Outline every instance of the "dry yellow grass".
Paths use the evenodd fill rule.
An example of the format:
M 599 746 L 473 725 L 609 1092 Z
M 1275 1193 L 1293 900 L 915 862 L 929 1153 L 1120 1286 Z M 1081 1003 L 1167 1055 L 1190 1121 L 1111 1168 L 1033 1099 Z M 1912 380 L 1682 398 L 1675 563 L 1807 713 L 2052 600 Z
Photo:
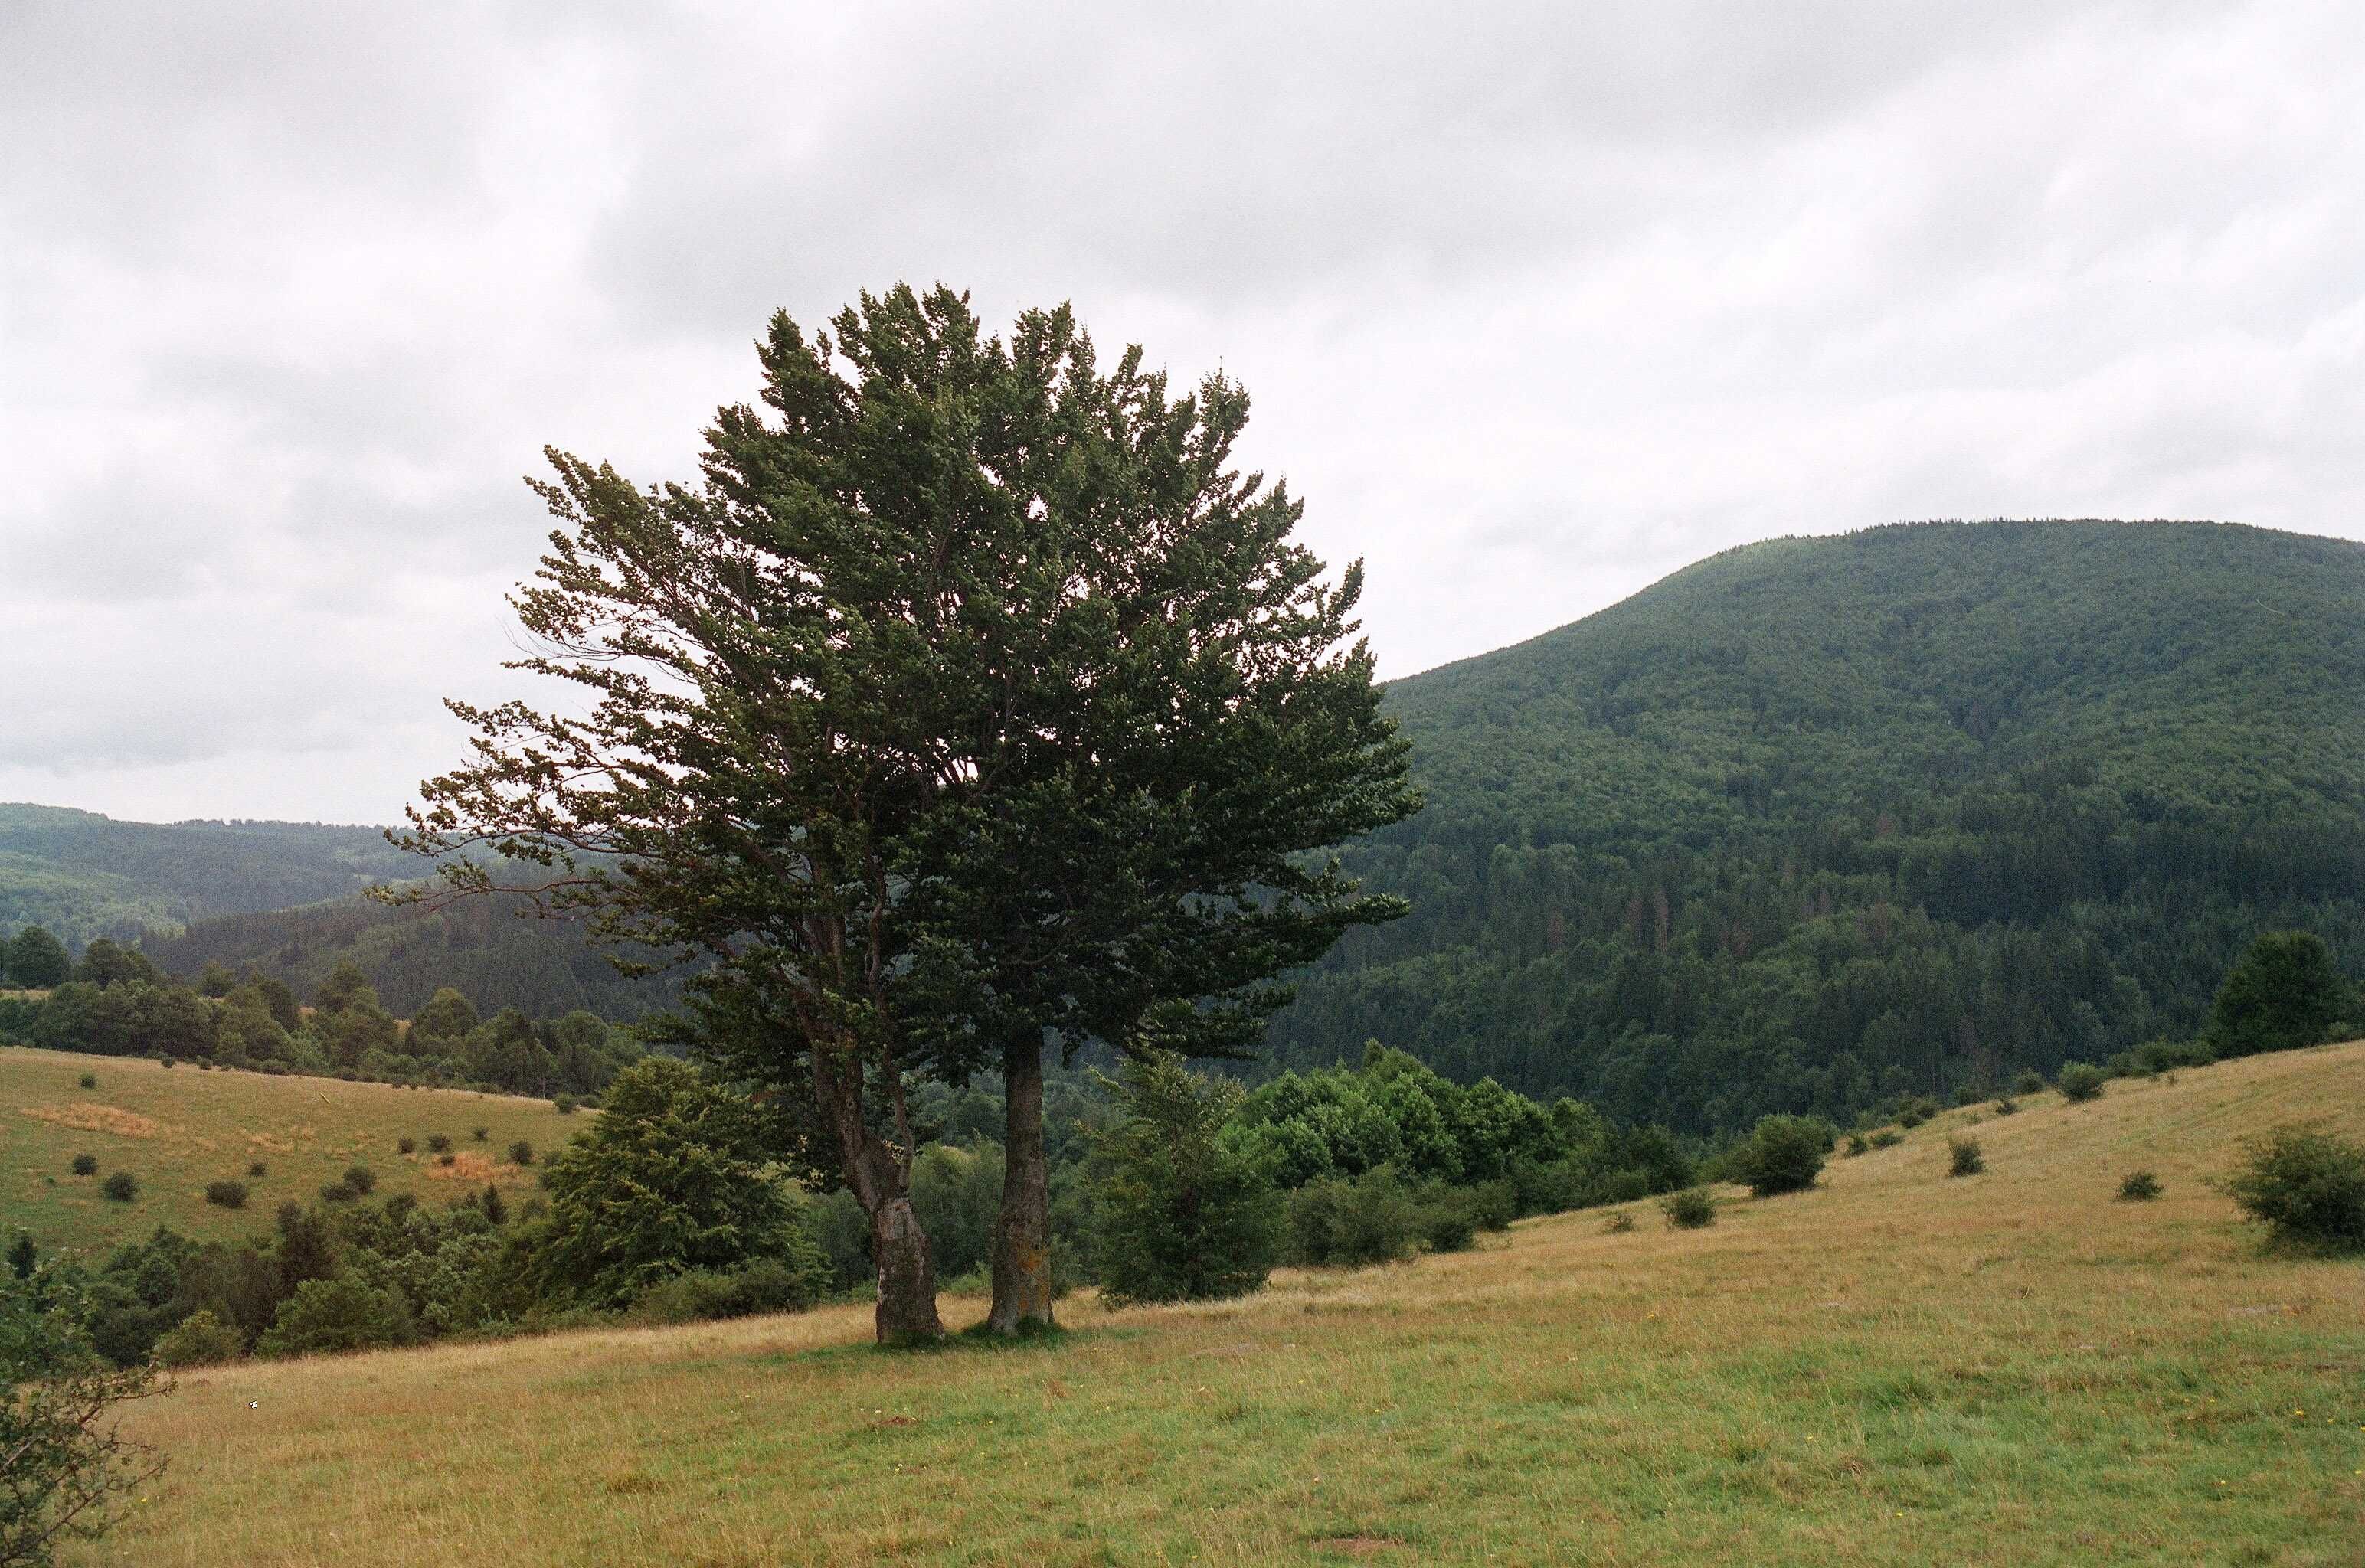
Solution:
M 1605 1234 L 1600 1212 L 1529 1222 L 1474 1253 L 1361 1274 L 1291 1273 L 1245 1303 L 1113 1314 L 1070 1300 L 1068 1338 L 1044 1346 L 891 1355 L 869 1350 L 860 1309 L 678 1329 L 610 1331 L 200 1372 L 129 1423 L 174 1465 L 117 1534 L 70 1561 L 152 1565 L 662 1564 L 1470 1562 L 1555 1564 L 2274 1563 L 2325 1568 L 2365 1562 L 2365 1268 L 2269 1256 L 2205 1181 L 2230 1166 L 2240 1137 L 2310 1115 L 2365 1133 L 2365 1044 L 2121 1083 L 2084 1107 L 2034 1096 L 2019 1115 L 1979 1121 L 1989 1172 L 1949 1180 L 1945 1141 L 1968 1117 L 1953 1112 L 1891 1149 L 1834 1162 L 1814 1193 L 1730 1204 L 1712 1228 Z M 2160 1175 L 2161 1201 L 2113 1202 L 2120 1175 L 2140 1165 Z

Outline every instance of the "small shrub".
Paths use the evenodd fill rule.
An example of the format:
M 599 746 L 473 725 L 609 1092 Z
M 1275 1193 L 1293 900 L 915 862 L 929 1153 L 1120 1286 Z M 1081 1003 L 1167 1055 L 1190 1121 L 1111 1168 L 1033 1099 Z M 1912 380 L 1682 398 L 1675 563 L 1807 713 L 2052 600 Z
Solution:
M 243 1349 L 241 1338 L 234 1327 L 220 1323 L 210 1311 L 201 1309 L 190 1316 L 159 1339 L 152 1353 L 158 1364 L 170 1369 L 207 1366 L 238 1360 Z
M 648 1288 L 633 1302 L 633 1315 L 646 1322 L 675 1324 L 804 1310 L 818 1303 L 829 1285 L 828 1263 L 817 1249 L 807 1242 L 786 1261 L 766 1259 L 729 1272 L 702 1271 L 684 1273 Z
M 2327 1251 L 2365 1250 L 2365 1145 L 2331 1133 L 2308 1127 L 2286 1126 L 2246 1144 L 2247 1163 L 2224 1187 L 2253 1220 L 2266 1225 L 2276 1241 Z
M 1842 1155 L 1847 1159 L 1861 1156 L 1867 1152 L 1870 1146 L 1863 1134 L 1852 1134 L 1847 1137 Z
M 488 1182 L 480 1195 L 478 1204 L 487 1221 L 497 1227 L 506 1224 L 509 1216 L 508 1205 L 496 1185 Z
M 418 1148 L 417 1140 L 413 1137 L 406 1136 L 398 1139 L 398 1153 L 406 1156 L 415 1153 Z
M 1883 1128 L 1871 1135 L 1869 1141 L 1873 1148 L 1883 1148 L 1892 1147 L 1903 1141 L 1901 1133 L 1892 1128 Z
M 375 1179 L 373 1171 L 367 1167 L 357 1164 L 351 1167 L 344 1172 L 342 1181 L 358 1193 L 365 1195 L 373 1191 Z
M 213 1065 L 210 1058 L 197 1058 L 196 1065 L 200 1071 L 212 1071 Z
M 2119 1186 L 2117 1195 L 2122 1201 L 2151 1201 L 2160 1196 L 2161 1185 L 2155 1174 L 2148 1170 L 2139 1170 L 2129 1173 L 2124 1177 Z
M 1978 1140 L 1964 1136 L 1949 1138 L 1950 1160 L 1949 1176 L 1964 1177 L 1981 1173 L 1985 1169 L 1982 1148 Z
M 456 1164 L 456 1155 L 450 1152 L 443 1152 L 438 1157 L 438 1165 L 444 1167 L 451 1167 Z
M 174 1068 L 177 1064 L 176 1058 L 173 1055 L 165 1054 L 160 1056 L 158 1059 L 161 1066 L 167 1070 Z
M 439 1133 L 428 1137 L 427 1145 L 430 1151 L 441 1154 L 451 1148 L 451 1138 L 446 1135 Z
M 207 1204 L 234 1210 L 243 1208 L 248 1198 L 248 1189 L 243 1182 L 224 1179 L 209 1182 L 205 1189 L 205 1196 Z
M 350 1274 L 302 1281 L 292 1296 L 280 1305 L 272 1327 L 262 1336 L 256 1350 L 266 1357 L 342 1351 L 410 1343 L 416 1332 L 406 1301 L 398 1293 L 374 1288 Z
M 407 1219 L 419 1206 L 419 1199 L 415 1194 L 409 1193 L 397 1193 L 389 1196 L 382 1204 L 382 1210 L 388 1219 L 398 1225 Z
M 250 1163 L 247 1169 L 247 1177 L 257 1179 L 264 1177 L 267 1173 L 267 1163 L 257 1160 Z
M 1355 1179 L 1326 1178 L 1295 1191 L 1288 1200 L 1287 1226 L 1295 1260 L 1308 1265 L 1360 1267 L 1400 1260 L 1411 1255 L 1419 1234 L 1420 1213 L 1391 1168 L 1384 1165 Z
M 1631 1232 L 1636 1229 L 1636 1222 L 1633 1215 L 1628 1211 L 1621 1210 L 1611 1215 L 1604 1224 L 1604 1232 L 1608 1234 L 1622 1234 Z
M 2041 1074 L 2032 1070 L 2023 1070 L 2015 1075 L 2011 1083 L 2011 1093 L 2023 1096 L 2041 1093 L 2046 1087 L 2046 1081 Z
M 1511 1182 L 1498 1179 L 1466 1189 L 1466 1197 L 1473 1218 L 1477 1226 L 1490 1232 L 1506 1231 L 1519 1214 L 1517 1193 Z
M 559 1114 L 566 1115 L 574 1114 L 578 1104 L 577 1098 L 570 1093 L 560 1093 L 554 1098 L 554 1107 Z
M 1436 1254 L 1473 1250 L 1476 1243 L 1477 1226 L 1472 1204 L 1461 1193 L 1446 1193 L 1426 1208 L 1422 1227 L 1422 1239 L 1428 1250 Z
M 112 1201 L 129 1203 L 138 1196 L 140 1186 L 137 1177 L 127 1171 L 117 1171 L 106 1178 L 100 1187 L 104 1196 Z
M 1693 1187 L 1669 1194 L 1661 1200 L 1661 1207 L 1672 1227 L 1687 1229 L 1703 1227 L 1712 1223 L 1716 1216 L 1717 1204 L 1711 1193 L 1705 1188 Z
M 2014 1114 L 2021 1107 L 2015 1099 L 2006 1096 L 1997 1100 L 1991 1108 L 1994 1114 L 2003 1116 Z
M 1835 1130 L 1821 1118 L 1771 1114 L 1759 1120 L 1749 1137 L 1732 1150 L 1726 1166 L 1732 1179 L 1745 1183 L 1759 1198 L 1812 1188 L 1836 1137 Z
M 1934 1098 L 1923 1096 L 1907 1101 L 1900 1109 L 1897 1119 L 1907 1129 L 1918 1126 L 1935 1117 L 1942 1108 Z
M 95 1073 L 85 1072 L 80 1075 L 79 1081 L 80 1087 L 84 1090 L 95 1090 L 97 1086 L 97 1081 Z
M 342 1180 L 322 1185 L 319 1191 L 319 1196 L 324 1203 L 340 1204 L 355 1201 L 361 1194 L 349 1182 Z
M 520 1166 L 529 1166 L 532 1163 L 534 1153 L 532 1144 L 528 1140 L 520 1139 L 510 1145 L 508 1153 L 510 1160 Z
M 2086 1103 L 2100 1097 L 2103 1092 L 2107 1077 L 2102 1070 L 2090 1063 L 2071 1062 L 2064 1065 L 2056 1078 L 2057 1086 L 2066 1100 L 2071 1103 Z
M 73 1175 L 85 1177 L 94 1175 L 97 1172 L 98 1163 L 95 1155 L 84 1153 L 74 1156 L 72 1160 L 71 1167 Z
M 473 1138 L 480 1142 L 488 1140 L 489 1129 L 484 1126 L 477 1126 L 473 1129 Z

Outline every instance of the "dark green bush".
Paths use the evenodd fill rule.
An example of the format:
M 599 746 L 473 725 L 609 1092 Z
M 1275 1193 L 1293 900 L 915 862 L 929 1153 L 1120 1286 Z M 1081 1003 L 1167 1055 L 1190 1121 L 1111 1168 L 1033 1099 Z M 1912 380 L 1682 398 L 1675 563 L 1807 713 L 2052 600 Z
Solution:
M 2254 1221 L 2266 1225 L 2277 1242 L 2337 1253 L 2365 1249 L 2365 1145 L 2329 1132 L 2302 1126 L 2285 1126 L 2245 1145 L 2246 1164 L 2224 1187 Z
M 451 1147 L 451 1138 L 446 1135 L 439 1133 L 428 1136 L 427 1146 L 430 1151 L 440 1154 L 449 1150 Z
M 1422 1241 L 1428 1250 L 1434 1253 L 1468 1251 L 1475 1247 L 1478 1226 L 1474 1204 L 1464 1193 L 1448 1189 L 1434 1193 L 1423 1206 Z
M 365 1166 L 355 1164 L 345 1171 L 342 1180 L 357 1193 L 366 1195 L 374 1190 L 375 1178 L 373 1171 Z
M 1897 1119 L 1903 1127 L 1910 1129 L 1922 1125 L 1938 1115 L 1942 1108 L 1934 1098 L 1922 1096 L 1908 1100 L 1899 1110 Z
M 2041 1074 L 2033 1070 L 2023 1070 L 2014 1075 L 2011 1084 L 2011 1092 L 2016 1095 L 2025 1096 L 2042 1092 L 2046 1087 L 2046 1081 Z
M 2129 1201 L 2151 1201 L 2160 1196 L 2161 1185 L 2155 1174 L 2147 1170 L 2139 1170 L 2124 1176 L 2117 1193 L 2120 1199 Z
M 409 1344 L 417 1337 L 407 1302 L 398 1292 L 375 1288 L 349 1274 L 303 1281 L 278 1309 L 270 1328 L 261 1336 L 255 1350 L 259 1355 L 276 1357 L 338 1352 Z
M 2228 974 L 2215 998 L 2205 1036 L 2217 1053 L 2229 1057 L 2315 1046 L 2331 1037 L 2350 1000 L 2350 988 L 2339 970 L 2328 944 L 2310 932 L 2286 931 L 2261 934 Z
M 1671 1226 L 1677 1228 L 1700 1228 L 1714 1222 L 1718 1204 L 1708 1189 L 1696 1187 L 1671 1193 L 1661 1199 L 1661 1206 Z
M 1821 1118 L 1775 1114 L 1760 1120 L 1748 1137 L 1732 1150 L 1724 1163 L 1727 1173 L 1762 1197 L 1805 1190 L 1812 1186 L 1835 1142 L 1836 1131 Z
M 233 1209 L 242 1208 L 247 1201 L 248 1190 L 244 1182 L 234 1180 L 218 1180 L 208 1183 L 205 1190 L 206 1201 L 210 1204 Z
M 1950 1161 L 1949 1176 L 1965 1177 L 1980 1173 L 1985 1170 L 1983 1152 L 1978 1140 L 1967 1137 L 1956 1137 L 1949 1139 Z
M 263 1178 L 267 1173 L 267 1163 L 258 1160 L 251 1162 L 247 1169 L 247 1175 L 251 1178 Z
M 554 1106 L 558 1114 L 564 1115 L 574 1114 L 577 1108 L 578 1103 L 576 1097 L 569 1093 L 561 1093 L 554 1097 Z
M 97 1086 L 97 1081 L 95 1073 L 85 1072 L 80 1075 L 79 1081 L 80 1087 L 84 1090 L 95 1090 Z
M 1903 1140 L 1901 1132 L 1891 1128 L 1883 1128 L 1872 1134 L 1869 1140 L 1870 1146 L 1875 1148 L 1884 1148 L 1896 1146 Z
M 401 1155 L 409 1155 L 417 1151 L 419 1142 L 413 1137 L 406 1136 L 398 1139 L 398 1152 Z
M 1620 1210 L 1609 1215 L 1602 1227 L 1607 1234 L 1622 1234 L 1636 1230 L 1636 1219 L 1630 1211 Z
M 319 1195 L 321 1201 L 331 1204 L 342 1204 L 356 1201 L 362 1194 L 348 1181 L 342 1179 L 332 1182 L 324 1184 L 319 1189 Z
M 2107 1076 L 2102 1070 L 2089 1063 L 2071 1062 L 2064 1065 L 2057 1076 L 2057 1086 L 2067 1101 L 2073 1103 L 2085 1103 L 2102 1095 Z
M 806 1310 L 824 1298 L 829 1287 L 829 1263 L 811 1239 L 792 1231 L 790 1256 L 755 1260 L 734 1271 L 693 1271 L 647 1287 L 633 1305 L 633 1316 L 651 1323 L 676 1324 Z
M 508 1152 L 510 1160 L 520 1166 L 531 1166 L 534 1158 L 534 1151 L 532 1144 L 527 1140 L 520 1139 L 510 1145 Z
M 1867 1152 L 1870 1146 L 1863 1134 L 1850 1134 L 1847 1138 L 1842 1155 L 1846 1158 L 1858 1157 Z
M 488 1141 L 489 1135 L 489 1128 L 483 1126 L 477 1126 L 472 1129 L 472 1135 L 475 1141 Z
M 456 1155 L 447 1151 L 438 1155 L 437 1163 L 443 1167 L 453 1167 L 456 1162 Z
M 89 1176 L 96 1174 L 98 1162 L 95 1155 L 84 1153 L 75 1155 L 72 1159 L 71 1168 L 73 1174 L 77 1176 Z
M 1514 1184 L 1508 1180 L 1498 1179 L 1464 1189 L 1467 1205 L 1474 1223 L 1479 1227 L 1491 1232 L 1505 1231 L 1518 1216 L 1521 1208 Z
M 101 1191 L 107 1199 L 118 1202 L 130 1202 L 138 1196 L 140 1184 L 135 1175 L 127 1171 L 118 1171 L 109 1175 L 102 1184 Z
M 1421 1213 L 1391 1167 L 1384 1165 L 1351 1180 L 1334 1177 L 1314 1182 L 1291 1195 L 1288 1205 L 1288 1228 L 1295 1260 L 1310 1265 L 1360 1267 L 1400 1260 L 1411 1256 L 1420 1233 Z
M 1991 1108 L 1994 1114 L 2004 1116 L 2014 1114 L 2021 1108 L 2017 1101 L 2007 1095 L 1995 1101 Z
M 242 1338 L 235 1327 L 219 1322 L 211 1311 L 199 1309 L 158 1339 L 153 1354 L 156 1364 L 170 1369 L 214 1365 L 237 1360 L 244 1350 Z
M 1093 1203 L 1090 1251 L 1104 1299 L 1110 1305 L 1238 1297 L 1262 1289 L 1282 1248 L 1283 1207 L 1265 1162 L 1227 1135 L 1243 1093 L 1236 1084 L 1194 1073 L 1176 1057 L 1161 1054 L 1127 1058 L 1116 1079 L 1103 1078 L 1119 1117 L 1106 1131 L 1093 1134 L 1089 1171 Z

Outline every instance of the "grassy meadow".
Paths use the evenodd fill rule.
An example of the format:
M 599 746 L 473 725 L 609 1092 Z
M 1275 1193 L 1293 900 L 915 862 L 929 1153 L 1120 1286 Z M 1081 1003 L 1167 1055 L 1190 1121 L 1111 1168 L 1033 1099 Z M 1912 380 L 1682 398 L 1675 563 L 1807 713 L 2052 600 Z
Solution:
M 95 1254 L 166 1225 L 199 1239 L 230 1239 L 267 1228 L 278 1205 L 290 1198 L 308 1202 L 353 1164 L 367 1165 L 377 1178 L 375 1198 L 408 1190 L 429 1201 L 455 1197 L 494 1180 L 506 1190 L 531 1188 L 534 1172 L 507 1160 L 509 1146 L 523 1138 L 540 1154 L 556 1150 L 582 1124 L 583 1113 L 563 1118 L 549 1101 L 315 1078 L 163 1067 L 157 1060 L 0 1047 L 0 1235 L 22 1226 L 44 1248 L 83 1248 Z M 242 1180 L 250 1192 L 243 1210 L 207 1204 L 205 1187 L 219 1178 Z M 138 1177 L 140 1194 L 128 1204 L 104 1198 L 99 1185 L 117 1170 Z M 426 1146 L 436 1132 L 451 1137 L 454 1164 L 443 1167 Z M 85 1152 L 97 1159 L 95 1175 L 73 1175 L 72 1159 Z M 397 1152 L 405 1135 L 419 1140 L 411 1156 Z M 246 1174 L 256 1160 L 267 1167 L 262 1178 Z M 96 1088 L 80 1087 L 84 1073 L 95 1077 Z
M 861 1308 L 669 1329 L 625 1329 L 193 1372 L 127 1423 L 173 1463 L 113 1536 L 69 1555 L 80 1564 L 680 1564 L 1485 1562 L 1513 1564 L 2354 1564 L 2365 1560 L 2365 1267 L 2268 1254 L 2205 1181 L 2230 1167 L 2242 1136 L 2312 1116 L 2365 1133 L 2365 1043 L 2118 1083 L 2085 1106 L 2034 1095 L 2015 1116 L 1954 1111 L 1888 1149 L 1833 1161 L 1818 1191 L 1756 1202 L 1732 1193 L 1714 1226 L 1676 1233 L 1647 1204 L 1622 1235 L 1598 1211 L 1526 1222 L 1475 1251 L 1365 1273 L 1287 1273 L 1244 1303 L 1114 1313 L 1071 1298 L 1063 1338 L 1012 1348 L 879 1352 Z M 1988 1171 L 1950 1180 L 1946 1140 L 1975 1115 Z M 2159 1201 L 2117 1202 L 2119 1178 L 2139 1167 L 2159 1175 Z

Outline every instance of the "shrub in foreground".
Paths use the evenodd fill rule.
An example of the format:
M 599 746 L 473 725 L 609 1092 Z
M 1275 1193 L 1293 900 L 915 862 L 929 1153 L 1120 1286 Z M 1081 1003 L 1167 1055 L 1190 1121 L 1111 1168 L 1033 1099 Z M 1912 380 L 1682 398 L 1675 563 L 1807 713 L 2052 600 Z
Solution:
M 2365 1146 L 2330 1132 L 2307 1127 L 2286 1126 L 2246 1144 L 2246 1164 L 2224 1187 L 2253 1220 L 2265 1225 L 2276 1241 L 2327 1251 L 2365 1250 Z
M 2057 1077 L 2057 1086 L 2066 1100 L 2071 1103 L 2085 1103 L 2100 1097 L 2104 1090 L 2107 1076 L 2101 1068 L 2083 1062 L 2071 1062 L 2063 1065 Z
M 107 1199 L 118 1202 L 130 1202 L 138 1196 L 140 1186 L 137 1177 L 127 1171 L 118 1171 L 109 1175 L 102 1184 L 101 1191 Z
M 831 1266 L 815 1243 L 793 1229 L 787 1234 L 788 1252 L 782 1257 L 757 1260 L 734 1271 L 693 1271 L 646 1288 L 633 1305 L 633 1315 L 647 1323 L 678 1324 L 806 1310 L 820 1301 L 828 1291 Z
M 2150 1201 L 2158 1198 L 2161 1193 L 2161 1185 L 2155 1174 L 2147 1170 L 2141 1170 L 2126 1173 L 2119 1185 L 2117 1195 L 2123 1201 Z
M 1312 1182 L 1291 1195 L 1288 1206 L 1288 1227 L 1295 1260 L 1310 1265 L 1360 1267 L 1400 1260 L 1413 1254 L 1424 1215 L 1391 1166 L 1383 1165 L 1352 1180 L 1332 1177 Z
M 1747 1139 L 1736 1146 L 1727 1159 L 1726 1172 L 1762 1197 L 1805 1190 L 1812 1187 L 1837 1137 L 1833 1126 L 1820 1118 L 1772 1114 L 1760 1120 Z
M 1707 1189 L 1696 1187 L 1671 1193 L 1663 1198 L 1660 1205 L 1672 1227 L 1687 1229 L 1703 1227 L 1714 1222 L 1717 1205 L 1714 1197 Z
M 1978 1140 L 1967 1137 L 1956 1137 L 1949 1139 L 1950 1167 L 1948 1174 L 1952 1177 L 1965 1177 L 1980 1173 L 1985 1170 L 1983 1152 Z

